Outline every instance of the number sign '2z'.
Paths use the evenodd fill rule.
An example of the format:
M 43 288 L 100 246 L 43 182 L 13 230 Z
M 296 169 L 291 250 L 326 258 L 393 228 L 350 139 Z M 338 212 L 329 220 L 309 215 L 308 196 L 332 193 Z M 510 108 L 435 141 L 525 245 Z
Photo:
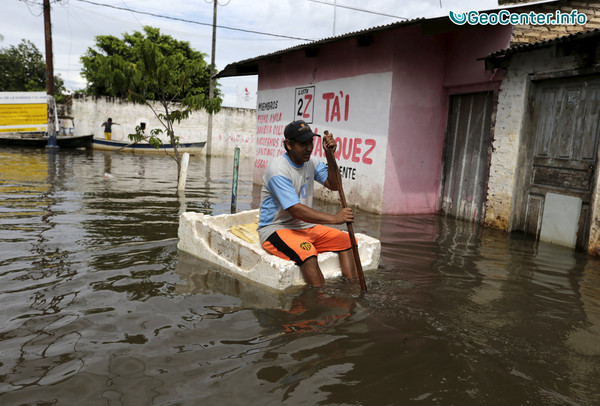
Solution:
M 314 102 L 315 86 L 308 86 L 308 87 L 295 88 L 295 105 L 294 120 L 304 120 L 305 122 L 310 124 L 313 123 L 314 107 Z

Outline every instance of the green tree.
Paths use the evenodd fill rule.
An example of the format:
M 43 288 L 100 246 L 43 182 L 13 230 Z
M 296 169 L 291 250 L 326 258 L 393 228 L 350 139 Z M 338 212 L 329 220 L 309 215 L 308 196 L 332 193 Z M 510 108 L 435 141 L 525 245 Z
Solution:
M 181 157 L 178 150 L 179 138 L 175 134 L 174 125 L 189 117 L 192 112 L 204 109 L 210 112 L 216 112 L 220 110 L 222 100 L 218 95 L 212 99 L 208 97 L 210 73 L 210 68 L 203 59 L 205 55 L 192 49 L 188 42 L 178 41 L 169 36 L 160 34 L 159 29 L 145 26 L 144 33 L 124 34 L 124 39 L 120 40 L 112 36 L 96 36 L 96 45 L 100 50 L 89 49 L 81 59 L 84 66 L 82 75 L 88 80 L 87 94 L 103 96 L 125 97 L 135 103 L 147 105 L 162 124 L 163 129 L 154 129 L 148 134 L 138 126 L 135 134 L 129 134 L 130 139 L 136 142 L 146 140 L 157 148 L 161 148 L 160 134 L 166 134 L 173 148 L 174 155 L 168 154 L 177 162 L 178 178 L 181 170 Z
M 8 47 L 0 49 L 0 91 L 46 91 L 46 70 L 44 57 L 32 42 L 23 39 L 17 46 L 12 45 Z M 65 98 L 64 93 L 65 91 L 64 82 L 59 75 L 54 75 L 55 94 L 55 98 L 58 103 L 63 102 Z
M 148 26 L 144 26 L 143 33 L 136 31 L 132 34 L 124 33 L 122 39 L 110 35 L 106 36 L 101 35 L 96 37 L 95 48 L 89 48 L 81 58 L 83 66 L 82 75 L 87 81 L 87 86 L 83 93 L 90 95 L 128 98 L 128 89 L 122 89 L 112 76 L 111 71 L 106 69 L 106 62 L 107 58 L 119 56 L 123 61 L 135 64 L 144 63 L 141 47 L 145 41 L 149 41 L 155 45 L 164 57 L 168 57 L 179 54 L 183 60 L 199 64 L 194 77 L 190 78 L 190 85 L 184 94 L 179 91 L 164 95 L 168 98 L 182 97 L 192 94 L 203 94 L 208 97 L 210 78 L 210 67 L 205 61 L 206 54 L 192 49 L 188 41 L 179 41 L 168 35 L 161 34 L 159 29 Z M 130 90 L 140 93 L 144 92 L 147 99 L 159 100 L 159 93 L 147 93 L 152 89 L 142 86 L 139 88 Z M 217 88 L 214 93 L 214 97 L 220 97 L 222 92 Z

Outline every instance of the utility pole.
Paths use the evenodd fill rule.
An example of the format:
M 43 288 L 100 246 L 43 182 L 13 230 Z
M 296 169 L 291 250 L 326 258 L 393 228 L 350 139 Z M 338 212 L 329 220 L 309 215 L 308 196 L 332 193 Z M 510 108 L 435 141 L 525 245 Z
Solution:
M 46 77 L 47 103 L 47 109 L 48 127 L 47 125 L 48 141 L 47 148 L 58 148 L 56 140 L 55 110 L 56 106 L 54 96 L 53 52 L 52 47 L 51 17 L 50 0 L 43 0 L 44 23 L 45 27 L 45 40 L 46 62 Z
M 212 99 L 214 96 L 214 90 L 215 86 L 214 82 L 215 68 L 215 60 L 216 38 L 216 33 L 217 11 L 218 0 L 213 0 L 213 22 L 212 39 L 211 62 L 210 71 L 209 94 L 209 99 Z M 211 112 L 208 119 L 208 129 L 206 147 L 206 155 L 211 157 L 212 151 L 212 141 L 213 113 Z
M 336 34 L 336 16 L 337 4 L 337 0 L 334 0 L 334 9 L 333 26 L 333 36 L 337 35 Z

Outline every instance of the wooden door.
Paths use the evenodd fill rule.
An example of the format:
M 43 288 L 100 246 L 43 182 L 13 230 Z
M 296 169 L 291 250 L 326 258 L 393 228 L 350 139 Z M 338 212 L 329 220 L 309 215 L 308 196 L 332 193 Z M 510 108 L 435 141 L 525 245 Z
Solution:
M 589 233 L 590 202 L 593 189 L 597 155 L 600 106 L 600 81 L 598 77 L 579 78 L 548 80 L 536 83 L 532 93 L 529 132 L 528 150 L 529 158 L 526 162 L 528 167 L 522 172 L 526 173 L 524 202 L 517 202 L 516 209 L 520 211 L 514 229 L 520 229 L 539 237 L 546 194 L 550 192 L 563 195 L 579 197 L 582 201 L 576 244 L 578 248 L 585 249 Z
M 450 97 L 447 132 L 445 146 L 443 173 L 442 202 L 442 212 L 457 218 L 477 222 L 482 222 L 484 218 L 484 208 L 487 186 L 489 163 L 490 132 L 494 95 L 492 91 L 476 93 L 456 95 Z

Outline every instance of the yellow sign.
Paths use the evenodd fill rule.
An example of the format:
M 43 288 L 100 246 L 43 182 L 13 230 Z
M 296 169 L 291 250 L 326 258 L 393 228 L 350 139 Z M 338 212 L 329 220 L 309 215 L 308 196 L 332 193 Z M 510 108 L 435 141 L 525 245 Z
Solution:
M 0 132 L 18 132 L 47 131 L 47 107 L 46 94 L 43 92 L 0 92 Z
M 19 125 L 30 125 L 34 124 L 47 123 L 47 104 L 0 104 L 0 126 Z
M 4 133 L 23 132 L 41 132 L 41 131 L 45 132 L 47 128 L 47 124 L 46 126 L 41 125 L 37 127 L 24 127 L 4 128 L 0 127 L 0 133 Z

